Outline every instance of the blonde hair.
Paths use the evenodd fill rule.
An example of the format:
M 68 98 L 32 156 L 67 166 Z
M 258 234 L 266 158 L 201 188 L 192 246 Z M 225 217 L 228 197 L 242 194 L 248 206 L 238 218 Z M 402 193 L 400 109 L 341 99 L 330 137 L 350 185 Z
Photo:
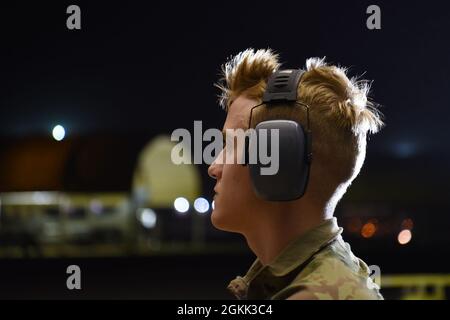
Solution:
M 307 192 L 313 200 L 326 205 L 333 209 L 346 191 L 348 187 L 359 173 L 365 159 L 366 143 L 366 137 L 368 133 L 377 133 L 383 125 L 382 116 L 373 102 L 368 99 L 368 95 L 370 88 L 370 82 L 347 77 L 347 69 L 337 66 L 326 64 L 324 58 L 311 58 L 306 61 L 305 72 L 299 85 L 299 101 L 309 106 L 310 126 L 312 133 L 312 147 L 313 159 L 311 167 L 310 179 Z M 222 107 L 227 110 L 232 101 L 241 95 L 254 99 L 260 102 L 266 87 L 268 77 L 276 70 L 280 68 L 279 56 L 270 49 L 262 49 L 258 50 L 248 49 L 232 57 L 223 65 L 221 81 L 216 85 L 221 91 L 219 101 Z M 294 120 L 305 126 L 306 115 L 305 108 L 294 108 L 286 106 L 271 108 L 256 108 L 253 113 L 252 126 L 261 121 L 280 118 Z

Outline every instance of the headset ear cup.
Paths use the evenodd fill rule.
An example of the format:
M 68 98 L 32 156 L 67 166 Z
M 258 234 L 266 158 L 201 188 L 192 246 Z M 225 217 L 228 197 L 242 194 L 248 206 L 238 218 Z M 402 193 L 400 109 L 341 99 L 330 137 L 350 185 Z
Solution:
M 264 162 L 258 157 L 258 161 L 254 164 L 253 158 L 249 163 L 250 176 L 255 194 L 262 199 L 269 201 L 290 201 L 298 199 L 304 195 L 309 178 L 308 147 L 308 135 L 301 125 L 294 121 L 288 120 L 270 120 L 259 123 L 256 127 L 256 135 L 257 139 L 250 139 L 248 146 L 249 153 L 253 154 L 258 144 L 255 142 L 263 138 L 259 135 L 267 131 L 267 150 L 263 151 L 263 155 L 270 150 L 270 160 L 268 163 Z M 272 136 L 273 132 L 278 132 L 279 136 L 278 147 L 278 152 L 272 149 Z M 278 157 L 272 158 L 275 153 L 278 153 Z

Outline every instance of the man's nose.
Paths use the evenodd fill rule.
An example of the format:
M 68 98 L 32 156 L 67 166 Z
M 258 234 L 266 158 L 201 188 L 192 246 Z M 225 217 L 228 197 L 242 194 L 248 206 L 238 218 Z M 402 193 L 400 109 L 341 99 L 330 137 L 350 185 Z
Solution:
M 221 178 L 222 170 L 222 165 L 220 165 L 215 161 L 209 166 L 208 171 L 208 175 L 212 178 L 218 180 Z

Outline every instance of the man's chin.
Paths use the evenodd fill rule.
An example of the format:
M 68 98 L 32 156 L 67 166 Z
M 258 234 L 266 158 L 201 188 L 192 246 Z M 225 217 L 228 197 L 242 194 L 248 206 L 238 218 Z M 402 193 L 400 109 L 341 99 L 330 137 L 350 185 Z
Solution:
M 230 221 L 226 218 L 226 214 L 225 214 L 216 208 L 217 209 L 214 209 L 211 215 L 211 222 L 214 227 L 222 231 L 231 232 L 237 232 Z

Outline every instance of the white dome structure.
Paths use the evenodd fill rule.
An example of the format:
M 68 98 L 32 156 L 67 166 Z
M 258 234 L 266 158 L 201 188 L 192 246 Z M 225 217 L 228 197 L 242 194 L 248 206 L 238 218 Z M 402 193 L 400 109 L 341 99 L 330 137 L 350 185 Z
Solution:
M 172 207 L 175 199 L 179 197 L 185 197 L 191 204 L 200 195 L 201 189 L 201 177 L 198 168 L 192 164 L 186 164 L 176 165 L 171 160 L 171 155 L 172 149 L 176 144 L 170 140 L 169 136 L 162 135 L 155 138 L 145 146 L 138 157 L 137 164 L 134 172 L 132 188 L 135 199 L 138 199 L 139 204 L 148 206 L 152 208 L 167 208 Z M 191 157 L 191 154 L 183 154 L 183 157 Z

